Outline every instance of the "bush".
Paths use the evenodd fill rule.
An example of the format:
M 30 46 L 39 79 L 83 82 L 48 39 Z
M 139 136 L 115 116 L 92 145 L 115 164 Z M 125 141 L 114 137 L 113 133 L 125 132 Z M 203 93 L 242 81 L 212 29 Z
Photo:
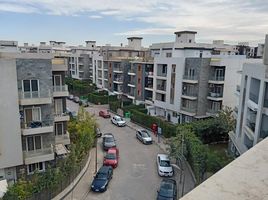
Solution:
M 96 85 L 88 81 L 86 81 L 76 80 L 71 78 L 67 78 L 66 77 L 65 82 L 68 86 L 69 91 L 73 94 L 76 95 L 80 96 L 81 95 L 85 95 L 89 93 L 93 92 L 97 89 Z
M 110 110 L 115 111 L 113 112 L 117 112 L 117 109 L 121 107 L 121 102 L 119 101 L 113 101 L 111 102 L 110 100 L 109 105 Z
M 171 137 L 176 135 L 176 126 L 171 124 L 167 122 L 165 122 L 158 118 L 153 116 L 150 116 L 139 111 L 135 110 L 131 110 L 131 117 L 130 115 L 131 120 L 148 128 L 151 129 L 151 126 L 153 123 L 157 123 L 162 129 L 163 136 L 167 138 Z
M 110 96 L 102 94 L 96 93 L 91 93 L 89 94 L 88 95 L 88 101 L 95 104 L 108 104 L 108 102 L 117 100 L 117 96 L 115 95 L 110 95 Z
M 129 112 L 131 113 L 133 109 L 134 110 L 141 112 L 145 114 L 147 114 L 147 109 L 146 109 L 144 104 L 137 105 L 133 104 L 129 104 L 131 105 L 123 106 L 123 107 L 122 109 L 124 113 Z

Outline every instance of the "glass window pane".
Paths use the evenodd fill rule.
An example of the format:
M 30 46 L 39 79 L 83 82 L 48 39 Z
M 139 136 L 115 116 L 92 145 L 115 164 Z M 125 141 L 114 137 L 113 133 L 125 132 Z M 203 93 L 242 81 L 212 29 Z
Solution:
M 35 136 L 35 148 L 36 150 L 41 149 L 41 136 Z
M 34 144 L 33 137 L 27 137 L 27 141 L 28 149 L 26 150 L 30 151 L 33 151 L 34 149 Z
M 41 163 L 38 163 L 39 170 L 42 171 L 43 169 L 43 162 L 39 162 Z
M 24 92 L 29 92 L 30 90 L 30 80 L 23 80 L 23 86 Z
M 31 80 L 32 91 L 38 91 L 38 81 L 36 80 Z
M 63 124 L 62 123 L 58 123 L 56 124 L 57 128 L 57 135 L 62 135 L 63 133 Z

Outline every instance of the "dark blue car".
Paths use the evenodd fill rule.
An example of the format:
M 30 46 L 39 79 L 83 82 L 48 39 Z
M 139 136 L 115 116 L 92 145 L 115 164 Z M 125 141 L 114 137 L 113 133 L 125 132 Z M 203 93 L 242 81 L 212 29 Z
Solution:
M 160 189 L 158 191 L 157 200 L 176 200 L 177 198 L 177 185 L 175 180 L 171 179 L 163 179 L 160 185 Z
M 113 172 L 113 168 L 110 166 L 102 166 L 99 170 L 94 178 L 94 179 L 91 186 L 91 190 L 95 192 L 102 192 L 106 191 L 110 180 L 112 179 Z

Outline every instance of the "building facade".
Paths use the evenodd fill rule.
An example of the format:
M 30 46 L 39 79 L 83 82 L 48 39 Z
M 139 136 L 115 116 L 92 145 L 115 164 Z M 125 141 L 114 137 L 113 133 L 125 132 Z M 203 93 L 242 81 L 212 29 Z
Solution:
M 26 53 L 1 54 L 1 69 L 5 69 L 8 66 L 9 70 L 4 70 L 5 73 L 1 73 L 1 81 L 9 78 L 7 85 L 11 85 L 10 89 L 4 88 L 2 90 L 7 92 L 6 99 L 1 99 L 1 107 L 3 104 L 3 109 L 9 109 L 11 113 L 10 117 L 6 117 L 8 112 L 1 112 L 1 123 L 6 124 L 1 131 L 1 143 L 3 143 L 3 154 L 0 158 L 1 163 L 0 168 L 1 174 L 0 179 L 6 179 L 11 182 L 22 176 L 27 176 L 32 174 L 36 171 L 42 172 L 46 170 L 47 166 L 54 163 L 56 158 L 62 154 L 58 151 L 59 147 L 64 153 L 68 152 L 66 147 L 70 144 L 70 138 L 67 129 L 67 124 L 69 117 L 66 113 L 66 98 L 69 94 L 67 85 L 64 84 L 65 73 L 68 69 L 66 59 L 62 57 L 56 57 L 52 54 Z M 12 161 L 12 164 L 9 163 L 2 157 L 9 156 L 9 162 Z M 5 65 L 7 59 L 10 65 Z M 9 138 L 9 135 L 13 136 L 15 138 Z M 11 156 L 11 152 L 17 155 Z M 10 145 L 5 148 L 5 144 Z M 7 107 L 4 105 L 10 105 Z M 13 124 L 7 127 L 11 123 Z
M 268 103 L 268 79 L 267 72 L 268 66 L 267 57 L 268 49 L 266 50 L 264 56 L 262 63 L 245 63 L 243 67 L 242 75 L 241 84 L 239 92 L 239 101 L 237 107 L 236 119 L 237 119 L 236 127 L 235 131 L 229 132 L 230 138 L 230 151 L 233 155 L 238 156 L 242 154 L 262 140 L 268 136 Z M 268 36 L 266 36 L 266 47 L 268 44 Z

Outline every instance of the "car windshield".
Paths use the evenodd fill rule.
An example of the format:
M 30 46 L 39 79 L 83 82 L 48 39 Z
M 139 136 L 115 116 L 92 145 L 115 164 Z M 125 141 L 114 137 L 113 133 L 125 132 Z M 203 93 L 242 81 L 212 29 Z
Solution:
M 161 160 L 160 162 L 160 166 L 163 167 L 170 167 L 170 161 L 168 160 Z
M 105 158 L 108 159 L 115 160 L 116 159 L 116 155 L 113 153 L 110 153 L 106 154 Z
M 112 137 L 107 137 L 104 139 L 106 140 L 104 141 L 109 143 L 110 142 L 114 142 L 114 138 Z
M 107 177 L 108 176 L 104 173 L 97 173 L 96 176 L 97 179 L 106 179 Z
M 120 117 L 116 118 L 117 121 L 122 121 L 124 120 Z
M 149 133 L 147 131 L 143 130 L 141 132 L 142 137 L 146 137 L 144 138 L 150 137 Z
M 173 197 L 173 184 L 169 184 L 169 183 L 162 182 L 160 188 L 159 195 L 165 197 Z

